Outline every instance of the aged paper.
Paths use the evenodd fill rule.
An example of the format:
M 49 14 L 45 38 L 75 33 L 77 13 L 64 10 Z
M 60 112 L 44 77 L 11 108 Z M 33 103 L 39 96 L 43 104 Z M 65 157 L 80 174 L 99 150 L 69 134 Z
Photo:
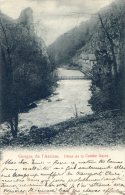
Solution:
M 125 0 L 19 0 L 0 0 L 0 148 L 0 194 L 5 195 L 119 195 L 125 195 L 125 83 Z
M 19 194 L 23 195 L 50 194 L 67 194 L 88 195 L 92 194 L 109 195 L 125 194 L 125 155 L 123 155 L 125 151 L 123 148 L 111 150 L 109 149 L 90 149 L 85 148 L 73 149 L 68 149 L 63 150 L 42 150 L 34 152 L 28 151 L 8 151 L 3 153 L 1 163 L 1 195 L 15 195 Z

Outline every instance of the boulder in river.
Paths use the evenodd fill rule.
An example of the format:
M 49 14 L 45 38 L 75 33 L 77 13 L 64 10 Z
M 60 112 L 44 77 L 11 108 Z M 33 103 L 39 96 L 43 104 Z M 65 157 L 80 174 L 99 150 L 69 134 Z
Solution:
M 37 107 L 37 104 L 33 102 L 34 103 L 29 104 L 27 107 L 28 109 L 32 109 Z
M 60 101 L 64 100 L 60 98 L 55 101 Z
M 52 102 L 52 100 L 50 99 L 48 99 L 48 102 Z

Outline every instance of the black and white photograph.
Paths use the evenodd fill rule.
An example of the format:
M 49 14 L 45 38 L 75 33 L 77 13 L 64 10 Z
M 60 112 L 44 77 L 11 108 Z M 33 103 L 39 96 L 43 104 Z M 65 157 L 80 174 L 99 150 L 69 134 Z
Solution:
M 3 149 L 22 149 L 27 148 L 31 149 L 67 147 L 92 146 L 106 147 L 125 146 L 125 0 L 0 0 L 0 147 Z

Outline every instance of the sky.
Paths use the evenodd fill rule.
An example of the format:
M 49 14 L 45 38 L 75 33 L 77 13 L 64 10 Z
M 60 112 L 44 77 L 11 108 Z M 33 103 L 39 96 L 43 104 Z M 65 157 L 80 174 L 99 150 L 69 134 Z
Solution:
M 77 26 L 83 21 L 84 21 L 88 20 L 91 16 L 91 15 L 95 13 L 112 2 L 114 0 L 0 0 L 0 10 L 4 13 L 13 18 L 16 19 L 18 18 L 22 10 L 30 6 L 33 10 L 34 16 L 34 23 L 36 27 L 36 33 L 43 38 L 47 45 L 51 44 L 54 40 L 62 34 L 73 28 Z

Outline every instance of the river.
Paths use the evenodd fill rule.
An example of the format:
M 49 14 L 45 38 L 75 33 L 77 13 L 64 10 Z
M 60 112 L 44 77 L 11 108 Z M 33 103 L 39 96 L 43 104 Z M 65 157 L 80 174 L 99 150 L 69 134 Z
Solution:
M 91 95 L 91 91 L 89 90 L 91 82 L 90 80 L 61 80 L 59 81 L 58 82 L 58 86 L 54 94 L 50 96 L 47 100 L 42 100 L 35 102 L 37 103 L 37 107 L 33 109 L 31 109 L 28 113 L 24 113 L 20 114 L 20 123 L 19 128 L 24 129 L 29 128 L 34 125 L 40 127 L 46 127 L 71 118 L 76 116 L 76 114 L 79 116 L 88 114 L 92 113 L 91 107 L 88 104 L 88 100 L 90 99 Z M 77 70 L 68 70 L 64 68 L 59 68 L 58 71 L 59 76 L 84 76 L 82 75 L 84 74 Z

